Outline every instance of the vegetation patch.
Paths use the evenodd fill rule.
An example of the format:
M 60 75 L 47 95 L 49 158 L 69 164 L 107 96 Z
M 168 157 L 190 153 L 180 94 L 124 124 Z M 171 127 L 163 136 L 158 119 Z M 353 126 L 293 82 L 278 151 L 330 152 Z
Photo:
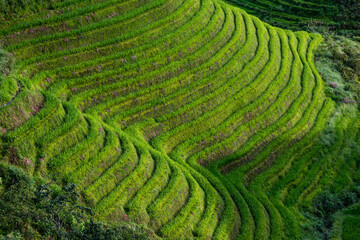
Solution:
M 360 179 L 359 62 L 359 45 L 355 37 L 350 38 L 340 37 L 342 28 L 347 36 L 356 36 L 356 26 L 349 23 L 345 28 L 338 15 L 343 9 L 338 8 L 338 2 L 287 0 L 236 1 L 240 8 L 218 0 L 83 0 L 39 1 L 26 4 L 22 1 L 1 1 L 0 49 L 0 178 L 0 234 L 3 238 L 48 239 L 143 239 L 154 238 L 177 239 L 327 239 L 334 235 L 344 236 L 350 225 L 347 210 L 355 206 L 359 199 L 357 188 Z M 314 29 L 310 32 L 285 30 L 264 22 L 255 15 L 268 17 L 273 21 L 294 30 Z M 313 23 L 310 16 L 317 16 L 325 25 Z

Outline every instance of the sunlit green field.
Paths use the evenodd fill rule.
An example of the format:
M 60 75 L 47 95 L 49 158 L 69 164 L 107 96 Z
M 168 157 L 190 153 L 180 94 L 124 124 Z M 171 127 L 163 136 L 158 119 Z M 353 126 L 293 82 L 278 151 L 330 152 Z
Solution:
M 270 25 L 253 15 L 252 6 L 256 4 L 267 9 L 275 8 L 277 1 L 241 1 L 240 8 L 219 0 L 67 0 L 53 3 L 51 9 L 31 12 L 5 20 L 0 24 L 0 43 L 4 49 L 0 82 L 0 161 L 19 166 L 35 178 L 61 185 L 75 183 L 85 205 L 93 209 L 96 219 L 110 223 L 128 221 L 143 224 L 154 231 L 158 237 L 170 239 L 314 239 L 311 214 L 318 215 L 314 204 L 325 189 L 335 194 L 345 190 L 356 195 L 353 203 L 359 201 L 360 193 L 352 190 L 360 179 L 360 154 L 359 113 L 355 95 L 335 91 L 351 91 L 338 80 L 332 80 L 335 73 L 316 70 L 323 63 L 313 56 L 323 37 L 319 34 L 302 31 L 295 32 Z M 334 222 L 339 224 L 342 231 L 332 230 L 343 239 L 354 239 L 353 222 L 359 219 L 358 215 L 329 223 L 328 238 Z M 325 9 L 334 7 L 325 3 L 318 3 Z M 316 3 L 301 2 L 304 8 Z M 302 17 L 292 15 L 292 23 Z M 287 3 L 297 5 L 296 0 Z

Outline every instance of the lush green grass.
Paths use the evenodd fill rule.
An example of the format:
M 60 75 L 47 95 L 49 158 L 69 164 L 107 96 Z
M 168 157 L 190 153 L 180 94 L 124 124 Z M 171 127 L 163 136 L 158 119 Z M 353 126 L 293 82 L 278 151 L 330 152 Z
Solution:
M 315 68 L 313 53 L 322 40 L 320 35 L 284 30 L 265 23 L 241 9 L 218 0 L 154 0 L 148 1 L 126 0 L 89 1 L 68 0 L 52 3 L 53 11 L 34 11 L 22 19 L 7 20 L 0 28 L 0 40 L 6 50 L 15 55 L 16 65 L 11 69 L 11 55 L 4 52 L 0 65 L 3 75 L 1 79 L 0 105 L 0 142 L 1 160 L 20 166 L 34 176 L 61 184 L 75 183 L 84 203 L 93 208 L 97 218 L 112 222 L 133 221 L 147 225 L 159 236 L 170 239 L 302 239 L 301 225 L 308 221 L 299 211 L 306 207 L 311 210 L 311 202 L 325 187 L 335 191 L 343 186 L 350 186 L 359 174 L 359 162 L 356 157 L 360 136 L 357 110 L 353 101 L 341 102 L 334 97 L 344 92 L 331 92 Z M 273 1 L 254 2 L 242 1 L 247 6 L 266 4 L 265 8 L 276 12 L 279 3 L 314 14 L 333 7 L 324 3 Z M 298 17 L 292 16 L 290 21 L 298 21 Z

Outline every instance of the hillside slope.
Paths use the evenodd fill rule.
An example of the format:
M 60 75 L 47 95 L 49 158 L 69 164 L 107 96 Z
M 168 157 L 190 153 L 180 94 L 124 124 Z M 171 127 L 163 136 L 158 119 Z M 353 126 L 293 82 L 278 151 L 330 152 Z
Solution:
M 93 207 L 98 218 L 113 221 L 131 220 L 146 224 L 160 236 L 172 239 L 198 238 L 202 239 L 299 239 L 301 218 L 296 207 L 299 200 L 309 201 L 321 185 L 318 172 L 326 173 L 324 161 L 311 161 L 312 154 L 317 153 L 316 140 L 335 109 L 333 102 L 325 96 L 321 78 L 314 66 L 312 52 L 321 40 L 321 36 L 300 32 L 292 32 L 273 27 L 239 9 L 217 0 L 123 0 L 93 1 L 89 4 L 82 0 L 73 1 L 69 0 L 50 11 L 44 11 L 25 17 L 22 22 L 14 20 L 0 26 L 0 40 L 8 51 L 13 53 L 17 62 L 14 74 L 19 86 L 19 92 L 11 103 L 0 108 L 1 147 L 4 160 L 21 166 L 33 175 L 51 179 L 55 181 L 76 183 L 87 204 Z M 347 130 L 359 138 L 357 121 Z
M 294 30 L 312 30 L 309 32 L 313 32 L 313 27 L 320 29 L 324 32 L 333 31 L 343 35 L 358 37 L 360 32 L 360 2 L 357 0 L 331 0 L 327 1 L 321 0 L 309 0 L 305 1 L 299 0 L 261 0 L 257 1 L 239 0 L 226 0 L 230 3 L 240 7 L 249 13 L 259 17 L 261 20 L 273 25 Z

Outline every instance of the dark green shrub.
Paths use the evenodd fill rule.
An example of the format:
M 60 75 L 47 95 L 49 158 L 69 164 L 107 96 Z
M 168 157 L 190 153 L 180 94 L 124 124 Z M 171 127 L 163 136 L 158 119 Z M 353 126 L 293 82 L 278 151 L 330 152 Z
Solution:
M 38 236 L 31 226 L 32 219 L 37 213 L 36 209 L 33 203 L 34 193 L 34 181 L 19 168 L 0 163 L 0 175 L 3 181 L 4 190 L 0 197 L 0 223 L 0 235 L 7 235 L 16 232 L 26 232 L 25 236 L 29 238 Z
M 304 240 L 306 240 L 325 239 L 327 235 L 328 237 L 328 232 L 324 224 L 322 219 L 308 212 L 303 213 L 303 214 L 306 219 L 308 219 L 308 221 L 302 225 L 302 235 Z
M 344 205 L 339 196 L 327 190 L 325 190 L 320 193 L 314 200 L 314 211 L 317 216 L 326 219 L 324 220 L 328 220 L 331 215 L 344 207 Z
M 347 191 L 342 191 L 340 194 L 340 198 L 344 206 L 346 207 L 356 203 L 359 200 L 356 193 L 355 192 Z

